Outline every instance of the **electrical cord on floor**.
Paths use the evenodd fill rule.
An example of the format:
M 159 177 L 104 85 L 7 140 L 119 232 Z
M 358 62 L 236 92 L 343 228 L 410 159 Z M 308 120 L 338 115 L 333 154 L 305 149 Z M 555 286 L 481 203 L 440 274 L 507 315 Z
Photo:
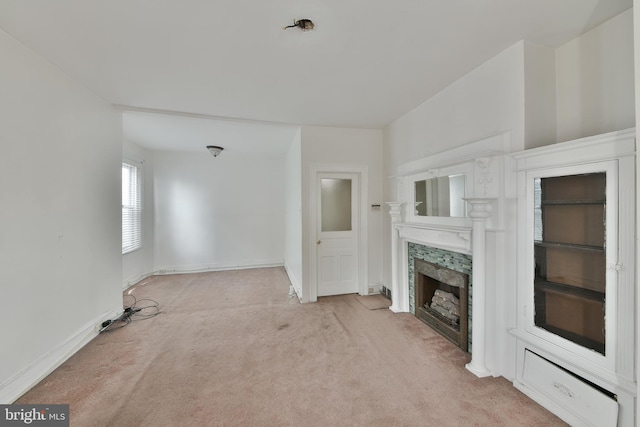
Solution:
M 158 302 L 152 299 L 146 298 L 138 300 L 132 295 L 125 295 L 128 297 L 133 298 L 133 302 L 129 305 L 124 307 L 123 313 L 115 319 L 104 321 L 101 325 L 99 332 L 100 333 L 121 328 L 136 320 L 145 320 L 156 316 L 160 313 L 159 304 Z M 139 303 L 144 301 L 148 304 L 140 306 Z

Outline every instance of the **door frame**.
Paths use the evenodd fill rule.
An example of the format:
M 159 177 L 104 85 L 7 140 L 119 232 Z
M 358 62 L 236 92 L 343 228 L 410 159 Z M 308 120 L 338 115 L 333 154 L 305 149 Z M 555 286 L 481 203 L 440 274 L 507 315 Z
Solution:
M 318 229 L 317 218 L 318 205 L 317 201 L 319 190 L 317 185 L 318 179 L 318 174 L 327 173 L 347 173 L 359 175 L 359 185 L 357 189 L 359 200 L 359 224 L 357 248 L 358 254 L 358 294 L 363 295 L 368 295 L 368 208 L 368 167 L 364 165 L 346 165 L 312 164 L 310 168 L 310 181 L 309 237 L 309 286 L 309 302 L 317 302 L 318 284 L 318 264 L 317 237 L 316 233 Z
M 323 244 L 316 244 L 317 270 L 317 297 L 342 294 L 360 293 L 359 283 L 359 236 L 361 231 L 360 222 L 360 195 L 359 188 L 360 173 L 354 173 L 318 172 L 316 176 L 316 184 L 320 191 L 316 193 L 316 220 L 316 240 Z M 336 179 L 348 179 L 350 183 L 350 229 L 343 231 L 322 231 L 323 211 L 322 207 L 323 199 L 322 194 L 323 190 L 322 183 L 325 178 Z M 333 278 L 338 280 L 339 284 L 331 281 L 325 289 L 323 261 L 326 256 L 339 264 L 330 263 L 333 268 L 341 271 L 333 271 Z M 348 283 L 344 282 L 344 258 L 341 258 L 349 252 L 349 278 Z M 345 248 L 345 243 L 349 249 Z M 323 295 L 319 295 L 322 290 Z

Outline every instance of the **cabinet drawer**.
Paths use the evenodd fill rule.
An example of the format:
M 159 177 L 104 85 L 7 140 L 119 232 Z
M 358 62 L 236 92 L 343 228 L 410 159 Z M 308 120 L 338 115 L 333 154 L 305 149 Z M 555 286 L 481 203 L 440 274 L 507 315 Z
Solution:
M 576 377 L 541 357 L 527 350 L 525 354 L 523 378 L 525 384 L 543 394 L 584 422 L 584 425 L 601 427 L 617 425 L 618 411 L 618 404 L 615 400 L 588 383 Z

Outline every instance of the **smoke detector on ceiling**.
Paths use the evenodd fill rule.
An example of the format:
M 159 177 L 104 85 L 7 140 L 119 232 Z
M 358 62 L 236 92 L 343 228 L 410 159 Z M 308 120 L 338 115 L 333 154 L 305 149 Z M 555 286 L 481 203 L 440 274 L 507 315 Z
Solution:
M 315 26 L 313 22 L 309 19 L 301 19 L 297 20 L 294 20 L 294 24 L 292 25 L 287 26 L 283 27 L 283 31 L 289 28 L 293 28 L 297 27 L 303 31 L 308 31 L 313 30 Z

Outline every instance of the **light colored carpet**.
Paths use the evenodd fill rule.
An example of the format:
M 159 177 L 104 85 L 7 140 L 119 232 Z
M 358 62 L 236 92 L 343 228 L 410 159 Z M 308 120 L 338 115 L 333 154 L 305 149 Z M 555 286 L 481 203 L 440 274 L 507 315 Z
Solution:
M 409 313 L 395 314 L 389 310 L 368 310 L 352 295 L 322 298 L 317 303 L 303 305 L 288 295 L 289 283 L 283 268 L 261 269 L 153 277 L 135 286 L 131 292 L 138 298 L 153 298 L 159 302 L 163 314 L 99 336 L 24 396 L 17 403 L 70 403 L 71 426 L 481 426 L 549 426 L 564 425 L 560 420 L 515 389 L 507 380 L 499 378 L 476 378 L 463 367 L 470 357 Z
M 367 296 L 355 295 L 356 300 L 359 302 L 365 307 L 370 310 L 386 309 L 391 306 L 391 301 L 387 298 L 381 295 L 369 295 Z

